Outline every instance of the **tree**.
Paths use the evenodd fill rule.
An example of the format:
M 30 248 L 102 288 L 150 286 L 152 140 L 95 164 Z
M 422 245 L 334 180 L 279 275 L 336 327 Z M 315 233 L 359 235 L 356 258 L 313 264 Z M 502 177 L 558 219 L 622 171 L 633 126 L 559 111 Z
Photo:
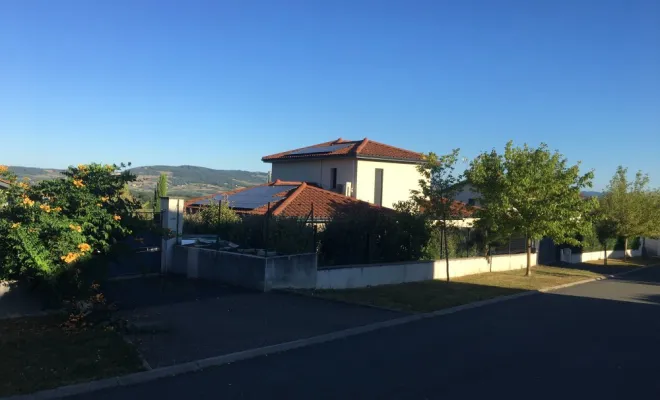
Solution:
M 612 178 L 604 195 L 601 200 L 601 210 L 603 217 L 610 221 L 617 235 L 624 239 L 624 260 L 627 256 L 628 239 L 640 236 L 656 236 L 660 227 L 660 207 L 658 199 L 658 191 L 648 190 L 649 176 L 638 171 L 633 182 L 629 182 L 627 178 L 627 168 L 619 166 L 615 174 Z
M 161 173 L 154 192 L 153 208 L 154 212 L 160 212 L 160 197 L 167 197 L 168 187 L 167 176 L 165 173 Z
M 581 175 L 579 171 L 579 163 L 569 167 L 567 160 L 558 152 L 551 153 L 546 145 L 542 144 L 537 148 L 532 148 L 525 144 L 522 148 L 513 146 L 511 141 L 507 143 L 503 156 L 494 150 L 482 154 L 473 160 L 469 169 L 466 173 L 468 180 L 480 194 L 480 208 L 475 212 L 478 218 L 477 227 L 487 223 L 486 228 L 501 237 L 516 233 L 526 235 L 527 268 L 526 275 L 531 275 L 531 242 L 548 236 L 558 243 L 579 245 L 576 235 L 587 230 L 591 222 L 588 217 L 595 206 L 595 200 L 582 198 L 580 193 L 583 188 L 592 187 L 593 171 Z
M 440 246 L 445 256 L 447 282 L 450 278 L 449 269 L 449 255 L 447 237 L 448 223 L 449 219 L 460 217 L 461 208 L 456 207 L 453 200 L 460 189 L 461 175 L 455 175 L 454 170 L 458 159 L 459 149 L 455 149 L 449 154 L 439 156 L 432 152 L 425 155 L 425 163 L 418 166 L 418 170 L 422 177 L 419 181 L 420 190 L 413 190 L 411 198 L 429 219 L 439 221 L 440 237 Z
M 599 210 L 599 212 L 596 216 L 594 222 L 594 227 L 596 235 L 598 241 L 603 247 L 604 255 L 603 259 L 604 261 L 604 265 L 607 265 L 607 245 L 609 240 L 615 238 L 617 233 L 616 230 L 616 224 Z

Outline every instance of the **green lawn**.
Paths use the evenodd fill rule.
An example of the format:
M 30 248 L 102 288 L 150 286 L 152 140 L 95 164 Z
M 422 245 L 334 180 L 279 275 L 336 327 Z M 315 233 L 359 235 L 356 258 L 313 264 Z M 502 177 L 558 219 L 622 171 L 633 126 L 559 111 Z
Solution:
M 545 266 L 537 266 L 533 268 L 531 277 L 525 276 L 525 270 L 519 270 L 472 275 L 454 279 L 450 282 L 440 281 L 426 281 L 402 284 L 378 286 L 360 289 L 328 290 L 306 291 L 309 295 L 410 312 L 427 312 L 530 290 L 536 290 L 627 271 L 638 268 L 643 265 L 659 261 L 646 261 L 639 259 L 633 259 L 627 262 L 619 260 L 608 260 L 608 267 L 602 266 L 602 261 L 582 264 L 562 268 Z
M 0 320 L 0 396 L 32 392 L 64 385 L 125 374 L 142 370 L 143 366 L 136 350 L 122 339 L 117 332 L 100 329 L 94 329 L 71 333 L 63 331 L 59 326 L 62 321 L 62 316 L 38 317 Z

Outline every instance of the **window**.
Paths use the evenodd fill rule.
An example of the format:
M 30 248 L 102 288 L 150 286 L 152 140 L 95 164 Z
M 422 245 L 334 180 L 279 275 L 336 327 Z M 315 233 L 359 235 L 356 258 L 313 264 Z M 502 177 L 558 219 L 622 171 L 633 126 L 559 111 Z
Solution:
M 380 167 L 375 170 L 375 174 L 374 197 L 374 204 L 382 206 L 383 190 L 383 179 L 384 171 Z
M 331 187 L 332 189 L 336 189 L 337 187 L 337 168 L 331 168 Z
M 471 198 L 469 198 L 468 201 L 468 205 L 470 206 L 474 206 L 475 204 L 475 199 Z

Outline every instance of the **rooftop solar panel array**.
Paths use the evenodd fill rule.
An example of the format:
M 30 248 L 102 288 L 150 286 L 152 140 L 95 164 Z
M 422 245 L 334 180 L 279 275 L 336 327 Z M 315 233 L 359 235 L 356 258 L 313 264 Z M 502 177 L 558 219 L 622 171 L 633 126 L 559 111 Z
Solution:
M 271 202 L 276 202 L 282 199 L 282 197 L 275 197 L 276 193 L 287 192 L 298 187 L 297 185 L 279 185 L 277 186 L 259 186 L 251 188 L 226 196 L 221 193 L 210 198 L 204 199 L 191 204 L 196 205 L 207 205 L 211 203 L 216 203 L 220 201 L 228 201 L 230 207 L 250 210 L 264 206 Z
M 341 149 L 352 146 L 354 143 L 350 143 L 346 144 L 339 144 L 327 146 L 307 148 L 295 151 L 288 154 L 289 155 L 301 155 L 308 154 L 325 153 L 329 153 Z

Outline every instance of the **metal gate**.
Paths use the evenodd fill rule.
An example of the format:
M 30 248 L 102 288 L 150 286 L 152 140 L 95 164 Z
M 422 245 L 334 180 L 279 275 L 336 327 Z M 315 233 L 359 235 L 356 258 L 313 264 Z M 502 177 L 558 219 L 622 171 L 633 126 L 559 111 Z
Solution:
M 548 238 L 544 238 L 539 242 L 538 257 L 537 259 L 539 264 L 550 265 L 555 264 L 558 260 L 558 250 L 552 239 Z
M 160 217 L 160 213 L 156 212 L 146 212 L 142 211 L 134 214 L 135 221 L 141 222 L 135 225 L 143 228 L 140 230 L 136 230 L 134 234 L 115 244 L 109 257 L 107 276 L 113 278 L 124 276 L 149 274 L 161 272 L 161 235 L 157 233 L 161 225 Z

